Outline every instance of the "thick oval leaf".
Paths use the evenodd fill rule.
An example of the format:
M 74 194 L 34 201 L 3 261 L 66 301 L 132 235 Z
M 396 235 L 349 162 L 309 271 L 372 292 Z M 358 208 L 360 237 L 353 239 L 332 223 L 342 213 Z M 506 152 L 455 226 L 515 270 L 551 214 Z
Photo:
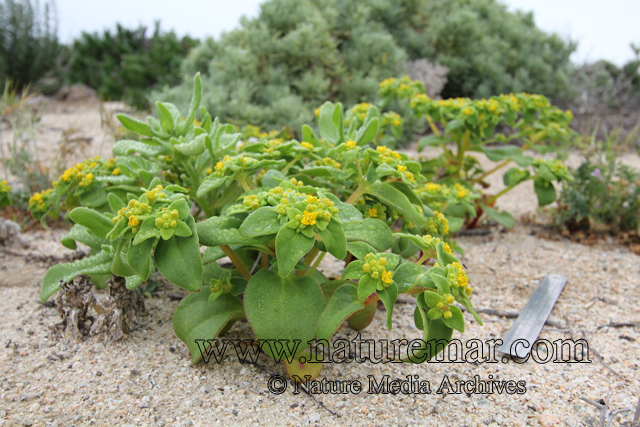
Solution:
M 356 258 L 363 261 L 367 254 L 372 253 L 376 253 L 376 250 L 371 246 L 363 242 L 351 242 L 347 244 L 347 248 L 348 252 L 352 253 Z
M 79 224 L 75 224 L 71 229 L 61 240 L 62 245 L 73 250 L 77 249 L 76 242 L 79 242 L 93 249 L 100 250 L 102 246 L 108 244 L 108 240 L 99 237 L 92 233 L 85 227 Z
M 509 229 L 515 227 L 515 220 L 511 214 L 504 211 L 500 212 L 493 208 L 491 208 L 481 203 L 481 207 L 487 216 L 495 221 L 500 224 Z
M 325 309 L 320 316 L 317 327 L 317 339 L 330 339 L 342 323 L 349 317 L 358 311 L 362 310 L 365 306 L 358 298 L 357 293 L 357 289 L 354 285 L 348 284 L 344 284 L 334 292 Z
M 378 118 L 374 118 L 361 127 L 356 134 L 356 142 L 358 146 L 364 145 L 370 142 L 374 139 L 378 132 L 379 126 L 379 122 Z
M 545 206 L 554 202 L 557 197 L 556 190 L 552 182 L 547 181 L 540 179 L 534 179 L 534 190 L 537 196 L 539 205 L 541 207 Z
M 113 156 L 126 156 L 130 155 L 134 153 L 139 153 L 144 155 L 148 157 L 154 157 L 166 150 L 162 147 L 149 145 L 139 141 L 129 140 L 121 140 L 112 148 Z
M 377 291 L 377 293 L 384 305 L 387 312 L 387 325 L 388 329 L 392 329 L 392 320 L 393 310 L 398 294 L 398 289 L 395 283 L 393 281 L 390 286 L 381 291 Z
M 209 305 L 210 287 L 204 286 L 199 293 L 190 294 L 180 302 L 173 315 L 173 326 L 175 333 L 189 348 L 193 363 L 198 363 L 203 357 L 208 361 L 210 356 L 220 357 L 220 352 L 214 355 L 213 351 L 221 349 L 211 348 L 207 340 L 216 338 L 228 323 L 233 320 L 242 319 L 244 315 L 242 301 L 238 298 L 228 294 L 223 294 Z
M 421 227 L 426 226 L 427 222 L 426 218 L 418 212 L 410 201 L 403 193 L 387 183 L 377 182 L 368 187 L 367 192 L 375 196 L 384 203 L 392 207 L 401 214 L 404 215 L 407 220 L 413 222 L 416 226 Z
M 213 247 L 221 245 L 233 245 L 237 244 L 246 245 L 258 245 L 266 243 L 272 239 L 274 235 L 264 236 L 259 236 L 251 238 L 244 238 L 240 233 L 237 227 L 241 225 L 240 220 L 236 218 L 222 217 L 212 217 L 204 221 L 197 223 L 198 233 L 200 244 L 204 246 Z
M 364 273 L 362 270 L 363 264 L 364 266 L 364 261 L 358 260 L 354 260 L 349 263 L 345 268 L 342 273 L 342 279 L 360 279 Z
M 377 309 L 377 302 L 373 302 L 365 306 L 365 308 L 357 312 L 348 318 L 347 322 L 350 327 L 356 331 L 364 330 L 372 321 L 375 316 Z
M 426 326 L 425 330 L 423 334 L 421 346 L 413 350 L 407 357 L 401 360 L 406 363 L 422 363 L 431 359 L 440 352 L 444 350 L 451 340 L 454 330 L 443 323 L 442 318 L 434 320 L 428 319 L 423 309 L 417 306 L 418 312 L 420 313 L 423 327 Z M 415 325 L 418 326 L 418 321 Z
M 326 102 L 320 107 L 319 118 L 319 123 L 320 131 L 322 138 L 331 143 L 336 144 L 340 137 L 338 128 L 334 122 L 333 117 L 334 111 L 337 106 L 330 102 Z
M 152 137 L 153 135 L 151 128 L 148 124 L 135 119 L 123 114 L 117 114 L 116 117 L 122 124 L 125 128 L 137 133 L 145 136 Z
M 238 229 L 241 236 L 245 238 L 249 238 L 259 236 L 276 234 L 279 230 L 281 226 L 277 213 L 273 207 L 261 207 L 249 215 L 243 222 L 239 229 Z
M 306 383 L 307 379 L 314 380 L 320 375 L 323 365 L 320 359 L 317 359 L 318 354 L 314 352 L 313 356 L 310 351 L 307 349 L 296 355 L 294 360 L 290 364 L 286 359 L 283 360 L 288 376 L 293 379 L 293 376 L 297 377 L 304 383 Z M 312 358 L 316 358 L 316 360 L 311 361 Z
M 314 239 L 305 236 L 286 226 L 281 228 L 276 237 L 276 252 L 278 263 L 278 270 L 281 277 L 285 277 L 290 274 L 300 259 L 310 251 L 314 244 Z
M 419 140 L 417 148 L 418 152 L 428 146 L 437 146 L 451 141 L 451 139 L 443 136 L 430 135 Z
M 91 209 L 83 207 L 77 207 L 69 213 L 70 217 L 76 224 L 80 224 L 99 237 L 105 238 L 114 226 L 114 223 L 110 219 L 99 213 Z
M 112 256 L 108 253 L 104 251 L 96 255 L 91 257 L 69 263 L 58 264 L 50 268 L 46 273 L 43 279 L 40 295 L 40 299 L 43 303 L 52 295 L 60 289 L 60 279 L 66 282 L 71 280 L 79 274 L 95 275 L 102 275 L 111 274 Z
M 178 144 L 173 147 L 174 152 L 180 153 L 185 156 L 198 156 L 205 152 L 205 140 L 210 137 L 206 134 L 201 134 L 196 137 L 192 140 L 186 143 Z
M 175 125 L 171 112 L 168 109 L 162 102 L 156 101 L 155 105 L 158 116 L 164 130 L 168 131 L 172 131 Z
M 392 231 L 386 223 L 381 220 L 373 218 L 365 218 L 362 223 L 353 222 L 342 225 L 347 239 L 349 241 L 363 241 L 372 246 L 377 250 L 381 252 L 386 250 L 392 247 L 395 241 L 392 235 Z
M 425 266 L 419 266 L 409 262 L 405 262 L 398 267 L 393 273 L 393 280 L 396 282 L 398 290 L 398 294 L 406 292 L 418 284 L 423 275 L 427 272 Z
M 179 237 L 175 236 L 168 240 L 160 240 L 154 253 L 154 258 L 159 272 L 168 280 L 176 285 L 185 289 L 191 292 L 195 292 L 201 287 L 203 274 L 203 269 L 200 251 L 200 244 L 198 240 L 198 234 L 193 216 L 188 215 L 184 221 L 189 227 L 193 234 L 189 237 Z
M 449 327 L 457 330 L 463 334 L 465 329 L 463 315 L 459 307 L 450 304 L 449 309 L 452 314 L 451 318 L 447 319 L 443 317 L 443 322 Z
M 318 320 L 325 306 L 323 292 L 315 278 L 308 276 L 299 276 L 280 277 L 272 271 L 262 269 L 252 277 L 247 285 L 244 296 L 244 304 L 246 316 L 258 340 L 274 340 L 278 341 L 291 340 L 281 347 L 277 342 L 267 343 L 261 347 L 269 356 L 282 359 L 290 349 L 290 357 L 308 347 L 307 342 L 315 338 Z M 293 340 L 300 340 L 297 349 Z
M 485 153 L 489 159 L 495 162 L 506 160 L 512 160 L 517 163 L 520 167 L 529 166 L 533 162 L 533 158 L 524 155 L 519 147 L 506 145 L 506 146 L 495 147 L 491 148 L 486 147 L 482 147 L 481 151 Z
M 337 220 L 332 219 L 327 226 L 325 230 L 318 230 L 318 234 L 322 240 L 326 247 L 327 251 L 337 259 L 340 260 L 344 259 L 346 255 L 346 248 L 347 246 L 346 237 L 341 224 L 336 221 Z

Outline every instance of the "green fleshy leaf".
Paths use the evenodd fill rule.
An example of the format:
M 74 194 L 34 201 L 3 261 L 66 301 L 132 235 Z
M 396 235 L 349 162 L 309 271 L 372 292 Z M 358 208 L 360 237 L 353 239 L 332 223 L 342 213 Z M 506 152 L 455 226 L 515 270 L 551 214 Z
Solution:
M 137 273 L 142 278 L 142 282 L 148 280 L 151 275 L 155 270 L 153 262 L 151 260 L 151 252 L 155 243 L 155 240 L 149 239 L 137 245 L 131 245 L 127 253 L 127 262 Z
M 347 251 L 353 254 L 356 258 L 363 261 L 367 254 L 372 253 L 378 252 L 371 246 L 363 242 L 351 242 L 347 244 Z
M 259 340 L 289 340 L 289 348 L 293 350 L 294 346 L 293 340 L 300 340 L 300 344 L 291 356 L 308 347 L 307 342 L 315 338 L 318 320 L 325 307 L 325 303 L 322 291 L 315 278 L 308 276 L 297 277 L 297 276 L 280 277 L 272 271 L 262 269 L 249 280 L 244 295 L 244 306 L 248 322 Z M 263 351 L 273 358 L 278 351 L 278 342 L 266 344 L 262 346 Z
M 445 251 L 443 242 L 438 242 L 436 246 L 437 257 L 439 263 L 442 267 L 446 267 L 448 265 L 459 261 L 455 256 L 450 254 Z
M 79 224 L 85 227 L 98 237 L 105 238 L 114 226 L 113 221 L 101 214 L 91 209 L 83 207 L 77 207 L 69 213 L 70 218 L 77 224 Z
M 133 276 L 129 276 L 125 278 L 125 285 L 127 289 L 132 290 L 136 289 L 137 288 L 142 285 L 145 281 L 141 276 L 135 275 Z
M 373 247 L 377 250 L 382 252 L 392 247 L 395 241 L 392 235 L 392 232 L 388 225 L 383 221 L 375 218 L 365 218 L 362 223 L 352 223 L 344 224 L 343 227 L 346 237 L 348 241 L 363 241 Z
M 237 244 L 246 245 L 260 245 L 268 242 L 273 239 L 273 235 L 263 236 L 258 236 L 250 238 L 244 238 L 240 233 L 237 227 L 241 226 L 241 220 L 230 217 L 212 217 L 208 219 L 197 223 L 198 233 L 201 245 L 212 247 L 223 245 L 233 245 Z
M 392 320 L 393 310 L 395 303 L 397 299 L 398 293 L 397 285 L 393 281 L 390 286 L 386 288 L 381 291 L 377 291 L 378 296 L 379 296 L 385 307 L 387 312 L 387 325 L 388 329 L 392 329 Z
M 278 215 L 274 207 L 261 207 L 250 214 L 242 223 L 238 230 L 242 237 L 249 238 L 259 236 L 276 234 L 280 229 L 281 225 L 278 219 Z
M 428 224 L 426 218 L 417 211 L 413 205 L 405 195 L 394 187 L 386 183 L 380 182 L 376 182 L 368 187 L 367 192 L 377 197 L 380 201 L 392 207 L 397 211 L 404 216 L 407 220 L 412 222 L 419 227 L 424 227 Z
M 435 307 L 438 303 L 442 302 L 443 297 L 438 294 L 438 293 L 426 291 L 422 293 L 424 300 L 428 307 Z
M 548 181 L 538 178 L 534 179 L 534 190 L 537 196 L 539 206 L 542 207 L 548 205 L 552 203 L 556 200 L 557 196 L 556 190 L 552 182 Z
M 155 224 L 156 217 L 152 216 L 145 219 L 142 223 L 138 232 L 137 232 L 133 241 L 133 245 L 137 245 L 147 240 L 147 239 L 154 238 L 160 235 L 160 230 Z
M 377 309 L 377 303 L 373 302 L 365 306 L 365 308 L 357 312 L 348 318 L 347 321 L 350 328 L 356 331 L 364 330 L 372 321 L 375 316 Z
M 154 146 L 139 141 L 129 140 L 121 140 L 112 148 L 113 156 L 128 156 L 134 153 L 139 153 L 151 158 L 156 157 L 166 151 L 164 147 Z M 114 178 L 120 178 L 120 176 L 114 176 Z
M 410 262 L 407 262 L 400 265 L 393 273 L 393 279 L 396 283 L 398 288 L 398 294 L 403 293 L 408 291 L 419 283 L 421 279 L 426 273 L 426 268 L 423 266 L 418 266 Z
M 171 212 L 173 210 L 178 210 L 178 218 L 180 219 L 184 219 L 189 213 L 190 209 L 189 205 L 186 200 L 181 198 L 181 199 L 176 200 L 169 205 L 167 211 L 167 212 Z
M 192 233 L 190 228 L 183 221 L 179 220 L 177 222 L 177 226 L 174 230 L 174 234 L 177 236 L 182 237 L 187 237 L 191 236 Z
M 148 137 L 152 137 L 153 133 L 150 126 L 146 123 L 140 121 L 123 114 L 117 114 L 116 117 L 122 124 L 125 128 L 134 132 Z
M 50 268 L 46 273 L 42 281 L 42 285 L 40 295 L 40 299 L 43 303 L 52 295 L 60 289 L 60 280 L 67 282 L 75 278 L 78 274 L 97 275 L 104 275 L 111 274 L 112 257 L 108 252 L 104 251 L 94 256 L 69 263 L 58 264 Z
M 463 315 L 461 311 L 458 307 L 454 305 L 450 305 L 449 308 L 452 314 L 451 318 L 447 319 L 443 317 L 443 322 L 449 327 L 453 329 L 457 330 L 463 334 L 465 329 Z
M 168 280 L 178 286 L 190 292 L 196 292 L 201 287 L 203 274 L 203 268 L 200 253 L 200 245 L 194 219 L 190 215 L 184 220 L 192 232 L 192 236 L 188 237 L 179 237 L 175 236 L 168 240 L 160 240 L 154 253 L 154 258 L 159 272 Z
M 354 260 L 347 265 L 343 271 L 342 275 L 342 279 L 359 279 L 365 273 L 362 271 L 362 267 L 364 264 L 364 262 L 359 260 Z
M 348 284 L 344 284 L 335 291 L 329 300 L 325 309 L 320 316 L 317 327 L 317 339 L 330 339 L 340 326 L 346 319 L 358 311 L 362 310 L 365 306 L 358 298 L 357 293 L 357 289 L 354 285 Z
M 439 293 L 439 294 L 443 294 L 450 293 L 450 284 L 447 278 L 442 276 L 431 271 L 430 270 L 429 274 L 431 278 L 435 283 L 438 289 Z
M 505 211 L 499 212 L 495 209 L 487 206 L 481 203 L 481 207 L 486 215 L 498 223 L 502 225 L 506 228 L 513 228 L 515 225 L 515 220 L 511 214 Z
M 335 219 L 331 219 L 325 230 L 319 230 L 318 234 L 322 240 L 326 247 L 328 252 L 332 254 L 336 259 L 341 260 L 345 258 L 346 254 L 346 237 L 341 224 L 339 224 Z
M 276 248 L 276 252 L 278 263 L 278 270 L 281 277 L 285 277 L 290 274 L 300 259 L 310 251 L 314 243 L 314 238 L 309 238 L 288 227 L 282 227 L 278 233 L 275 240 Z
M 199 362 L 204 355 L 209 355 L 209 345 L 206 340 L 215 339 L 225 328 L 230 322 L 244 318 L 244 314 L 242 301 L 237 297 L 227 294 L 222 295 L 209 305 L 210 287 L 204 286 L 200 292 L 190 294 L 182 300 L 176 309 L 173 316 L 173 326 L 175 333 L 188 347 L 194 364 Z M 212 363 L 218 362 L 212 359 Z
M 363 274 L 358 283 L 358 298 L 363 301 L 377 290 L 377 285 L 380 280 L 372 279 L 369 274 Z
M 79 242 L 93 249 L 100 250 L 103 245 L 108 244 L 108 240 L 99 237 L 92 233 L 85 227 L 79 224 L 75 224 L 71 229 L 61 240 L 62 245 L 73 250 L 77 249 L 76 242 Z

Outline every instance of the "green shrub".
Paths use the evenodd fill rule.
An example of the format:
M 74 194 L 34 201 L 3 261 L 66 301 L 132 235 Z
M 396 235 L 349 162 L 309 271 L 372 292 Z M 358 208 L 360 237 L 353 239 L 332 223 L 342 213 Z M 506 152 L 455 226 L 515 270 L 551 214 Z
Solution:
M 339 1 L 335 0 L 271 0 L 262 4 L 260 15 L 254 19 L 243 19 L 241 27 L 216 40 L 210 39 L 191 52 L 184 65 L 185 84 L 155 96 L 183 104 L 190 90 L 189 76 L 201 71 L 208 90 L 202 101 L 212 113 L 232 123 L 278 128 L 288 124 L 296 129 L 313 118 L 312 111 L 326 100 L 339 100 L 349 107 L 360 102 L 374 102 L 377 98 L 377 83 L 385 78 L 403 76 L 405 60 L 423 58 L 438 61 L 450 68 L 448 84 L 444 88 L 444 97 L 486 97 L 503 93 L 526 91 L 556 97 L 564 93 L 570 73 L 569 55 L 575 47 L 554 35 L 548 35 L 535 27 L 531 16 L 507 12 L 505 7 L 492 0 L 440 1 L 414 0 Z
M 583 162 L 573 173 L 575 180 L 564 184 L 559 203 L 559 207 L 556 216 L 556 222 L 570 229 L 583 227 L 596 229 L 599 227 L 611 232 L 626 232 L 635 230 L 640 234 L 640 174 L 632 168 L 622 164 L 615 159 L 609 159 Z
M 506 6 L 495 0 L 386 0 L 373 2 L 375 9 L 374 20 L 382 22 L 411 59 L 428 58 L 449 67 L 448 80 L 442 92 L 442 98 L 468 97 L 482 98 L 514 92 L 527 92 L 545 95 L 555 101 L 563 100 L 570 95 L 569 80 L 572 70 L 569 57 L 576 47 L 575 43 L 563 41 L 557 34 L 548 34 L 536 27 L 531 13 L 509 12 Z
M 307 348 L 313 339 L 330 340 L 345 320 L 355 329 L 361 330 L 371 323 L 379 300 L 386 306 L 386 327 L 392 328 L 393 308 L 400 293 L 416 296 L 414 319 L 424 344 L 404 348 L 394 358 L 396 362 L 421 363 L 432 358 L 448 344 L 455 330 L 463 334 L 466 322 L 457 303 L 465 307 L 480 325 L 482 321 L 472 307 L 470 279 L 448 242 L 446 219 L 437 215 L 414 193 L 424 182 L 420 164 L 401 153 L 372 145 L 383 116 L 371 105 L 360 122 L 352 117 L 347 127 L 342 104 L 324 103 L 318 113 L 319 135 L 306 125 L 302 127 L 303 141 L 266 136 L 246 138 L 199 106 L 203 94 L 198 74 L 188 112 L 178 110 L 172 103 L 156 102 L 157 119 L 150 116 L 145 123 L 124 115 L 117 116 L 124 127 L 140 135 L 140 140 L 120 140 L 113 148 L 113 160 L 90 159 L 65 171 L 52 189 L 34 195 L 29 203 L 32 214 L 41 218 L 66 208 L 75 224 L 61 242 L 70 249 L 80 242 L 92 247 L 90 258 L 51 267 L 43 278 L 40 298 L 44 302 L 79 273 L 89 275 L 96 284 L 110 274 L 126 277 L 126 287 L 133 290 L 149 279 L 156 270 L 168 280 L 190 292 L 177 307 L 173 317 L 174 332 L 188 347 L 194 362 L 208 358 L 206 341 L 220 336 L 241 318 L 247 320 L 266 355 L 282 360 L 268 340 L 289 340 L 293 347 L 284 363 L 289 375 L 320 375 L 321 364 L 312 362 Z M 327 252 L 346 265 L 339 279 L 326 277 L 317 268 Z M 228 255 L 234 267 L 226 268 L 215 262 Z
M 57 58 L 60 51 L 56 31 L 56 23 L 53 15 L 54 3 L 46 0 L 43 8 L 39 8 L 39 3 L 28 0 L 0 0 L 0 85 L 7 80 L 13 82 L 13 87 L 19 90 L 26 86 L 39 80 L 55 67 Z
M 68 79 L 72 82 L 79 82 L 95 89 L 100 97 L 105 100 L 123 100 L 137 107 L 146 109 L 149 105 L 146 96 L 151 89 L 179 83 L 180 79 L 179 71 L 182 60 L 193 47 L 197 45 L 198 41 L 185 36 L 180 40 L 174 32 L 165 33 L 160 31 L 160 25 L 157 21 L 152 37 L 147 36 L 147 27 L 141 26 L 134 30 L 124 28 L 118 23 L 114 35 L 108 30 L 102 34 L 94 33 L 83 33 L 80 39 L 74 42 L 70 54 Z

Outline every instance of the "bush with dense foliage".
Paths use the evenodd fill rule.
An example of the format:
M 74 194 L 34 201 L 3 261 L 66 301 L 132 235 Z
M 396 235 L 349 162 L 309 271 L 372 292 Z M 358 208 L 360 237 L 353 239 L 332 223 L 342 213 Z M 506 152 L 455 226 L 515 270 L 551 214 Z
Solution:
M 200 71 L 208 89 L 202 101 L 212 113 L 231 123 L 280 128 L 288 124 L 296 130 L 313 118 L 313 110 L 326 100 L 339 100 L 349 107 L 360 102 L 374 102 L 377 97 L 377 82 L 388 77 L 401 77 L 406 59 L 426 58 L 440 62 L 450 69 L 444 96 L 486 97 L 503 93 L 527 91 L 556 97 L 564 93 L 570 73 L 569 55 L 574 47 L 554 35 L 549 35 L 536 28 L 530 15 L 511 13 L 494 0 L 438 1 L 415 0 L 340 1 L 334 0 L 271 0 L 261 4 L 261 13 L 257 18 L 241 20 L 241 27 L 226 34 L 219 40 L 209 39 L 191 53 L 184 64 L 185 84 L 156 96 L 179 103 L 186 99 L 190 90 L 189 76 Z
M 53 15 L 54 7 L 52 2 L 45 1 L 42 8 L 38 1 L 24 0 L 0 0 L 0 84 L 4 85 L 5 81 L 11 81 L 13 87 L 19 90 L 26 86 L 39 80 L 55 67 L 60 50 L 57 37 L 57 31 L 55 19 Z
M 319 375 L 321 364 L 309 363 L 309 341 L 330 339 L 345 320 L 358 331 L 370 324 L 380 299 L 386 307 L 386 323 L 391 329 L 393 308 L 400 293 L 416 295 L 415 324 L 423 333 L 423 342 L 393 356 L 400 361 L 418 364 L 434 357 L 452 337 L 453 330 L 466 330 L 460 303 L 481 323 L 472 306 L 470 280 L 448 241 L 447 220 L 436 214 L 415 193 L 425 182 L 420 165 L 406 155 L 371 143 L 378 134 L 381 116 L 375 105 L 368 108 L 362 121 L 351 119 L 347 127 L 342 105 L 325 102 L 319 110 L 319 135 L 306 125 L 302 126 L 303 141 L 268 136 L 246 138 L 200 107 L 201 85 L 197 74 L 191 106 L 184 116 L 173 104 L 156 102 L 157 119 L 149 116 L 146 123 L 120 114 L 121 125 L 140 135 L 140 140 L 120 140 L 113 148 L 114 159 L 92 158 L 65 171 L 52 189 L 33 195 L 29 209 L 38 218 L 66 209 L 75 224 L 61 242 L 72 249 L 78 241 L 92 248 L 91 257 L 49 269 L 42 281 L 41 300 L 46 300 L 77 274 L 88 274 L 99 287 L 110 274 L 125 276 L 128 289 L 136 289 L 156 271 L 171 282 L 191 292 L 178 306 L 173 319 L 175 332 L 190 349 L 194 362 L 202 359 L 207 341 L 225 332 L 236 320 L 247 319 L 264 352 L 280 361 L 282 348 L 274 349 L 268 340 L 288 340 L 294 348 L 285 362 L 289 374 Z M 328 278 L 316 269 L 327 252 L 346 264 L 340 278 Z M 216 261 L 228 255 L 234 267 L 224 269 Z
M 152 36 L 147 34 L 148 29 L 144 26 L 134 29 L 127 29 L 117 23 L 115 34 L 106 29 L 103 34 L 95 33 L 83 33 L 79 39 L 75 40 L 70 50 L 68 77 L 69 81 L 82 83 L 94 89 L 101 98 L 107 100 L 123 100 L 137 107 L 145 109 L 149 107 L 147 96 L 152 89 L 177 84 L 180 80 L 180 67 L 183 59 L 191 49 L 200 42 L 186 36 L 180 39 L 174 32 L 161 32 L 159 23 L 156 23 Z

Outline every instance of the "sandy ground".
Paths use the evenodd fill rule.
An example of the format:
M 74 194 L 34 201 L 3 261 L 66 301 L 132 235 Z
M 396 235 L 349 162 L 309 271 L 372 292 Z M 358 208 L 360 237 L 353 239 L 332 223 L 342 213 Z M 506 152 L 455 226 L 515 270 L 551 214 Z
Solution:
M 478 363 L 433 363 L 417 365 L 358 363 L 325 365 L 320 380 L 359 380 L 366 386 L 362 394 L 318 395 L 314 399 L 303 393 L 293 394 L 291 387 L 279 396 L 268 391 L 267 384 L 273 373 L 284 375 L 284 368 L 261 355 L 260 367 L 239 363 L 231 351 L 223 363 L 193 366 L 186 347 L 174 334 L 171 319 L 178 302 L 167 296 L 180 290 L 164 285 L 163 295 L 145 300 L 150 315 L 145 324 L 120 342 L 110 342 L 100 335 L 80 342 L 56 339 L 51 328 L 60 321 L 55 309 L 37 303 L 40 281 L 49 264 L 73 253 L 56 243 L 64 230 L 28 233 L 30 258 L 0 252 L 0 309 L 4 314 L 0 329 L 0 425 L 146 425 L 150 426 L 263 425 L 397 425 L 514 426 L 537 425 L 598 426 L 596 409 L 579 398 L 609 399 L 611 411 L 634 408 L 640 395 L 640 333 L 637 327 L 600 327 L 611 322 L 640 322 L 640 257 L 616 246 L 588 247 L 566 241 L 550 241 L 536 238 L 538 227 L 519 223 L 514 230 L 502 232 L 497 228 L 488 236 L 459 238 L 474 290 L 473 301 L 477 308 L 517 311 L 523 307 L 547 273 L 564 274 L 569 280 L 550 317 L 561 326 L 543 328 L 540 338 L 551 340 L 584 338 L 588 341 L 592 363 Z M 441 394 L 435 393 L 446 375 L 451 380 L 473 380 L 475 375 L 486 381 L 491 374 L 494 380 L 526 381 L 526 394 Z M 413 325 L 413 304 L 396 304 L 392 331 L 386 329 L 384 310 L 379 310 L 372 324 L 360 335 L 366 339 L 419 338 L 420 334 Z M 378 381 L 385 375 L 398 380 L 412 374 L 430 382 L 432 394 L 366 394 L 370 374 Z M 482 314 L 485 324 L 482 328 L 466 315 L 467 332 L 453 335 L 464 342 L 471 339 L 489 340 L 504 337 L 514 320 Z M 85 102 L 80 105 L 53 105 L 51 111 L 72 124 L 76 113 L 79 123 L 94 123 L 93 127 L 81 131 L 100 141 L 98 103 Z M 522 186 L 500 199 L 499 206 L 519 215 L 537 212 L 532 190 Z M 228 338 L 250 338 L 252 334 L 246 322 L 240 322 L 229 331 Z M 336 337 L 352 339 L 356 334 L 344 325 Z M 612 426 L 633 419 L 628 412 L 617 416 Z M 321 267 L 328 271 L 336 268 L 336 263 L 328 259 Z M 44 114 L 42 123 L 58 123 Z

